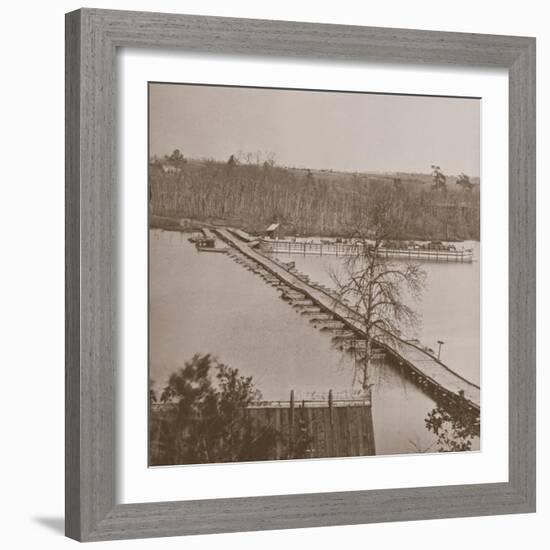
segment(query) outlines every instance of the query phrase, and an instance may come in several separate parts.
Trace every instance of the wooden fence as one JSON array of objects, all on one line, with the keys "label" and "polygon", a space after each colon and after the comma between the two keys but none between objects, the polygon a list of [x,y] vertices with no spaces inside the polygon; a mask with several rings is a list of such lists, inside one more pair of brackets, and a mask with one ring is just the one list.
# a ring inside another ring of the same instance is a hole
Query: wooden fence
[{"label": "wooden fence", "polygon": [[281,435],[270,459],[284,459],[298,456],[306,458],[365,456],[375,454],[375,443],[370,399],[357,399],[333,400],[330,391],[327,400],[305,400],[295,402],[292,391],[290,401],[267,402],[254,404],[248,407],[247,412],[249,419],[259,432],[267,426],[273,428]]},{"label": "wooden fence", "polygon": [[361,249],[358,245],[353,244],[335,243],[321,243],[302,241],[284,241],[280,240],[266,241],[261,241],[261,248],[267,251],[275,253],[297,254],[308,255],[306,254],[345,256],[358,254]]},{"label": "wooden fence", "polygon": [[[241,410],[239,416],[240,420],[235,421],[235,434],[247,429],[254,439],[261,439],[262,435],[268,433],[275,438],[255,460],[266,460],[363,456],[375,455],[375,444],[370,399],[333,399],[330,391],[327,399],[307,400],[295,401],[293,391],[289,401],[256,402]],[[171,450],[173,438],[176,434],[171,427],[176,419],[178,407],[177,402],[151,404],[150,413],[150,465],[163,465],[179,463]],[[196,420],[190,418],[187,426],[192,426]],[[224,456],[219,461],[224,462],[230,459]]]},{"label": "wooden fence", "polygon": [[[359,254],[362,250],[362,246],[358,244],[332,243],[323,243],[302,241],[270,240],[264,240],[260,243],[263,251],[281,254],[352,256]],[[377,253],[380,256],[388,258],[402,258],[426,261],[449,262],[469,263],[473,261],[473,251],[470,249],[448,250],[443,249],[411,248],[380,248]]]}]

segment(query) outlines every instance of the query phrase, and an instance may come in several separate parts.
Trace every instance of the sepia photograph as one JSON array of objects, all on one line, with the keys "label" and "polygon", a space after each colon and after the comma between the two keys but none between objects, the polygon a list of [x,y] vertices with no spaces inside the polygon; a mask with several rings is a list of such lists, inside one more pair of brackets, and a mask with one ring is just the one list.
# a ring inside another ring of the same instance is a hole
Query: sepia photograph
[{"label": "sepia photograph", "polygon": [[480,451],[480,98],[150,82],[148,89],[148,169],[149,191],[148,266],[149,466]]}]

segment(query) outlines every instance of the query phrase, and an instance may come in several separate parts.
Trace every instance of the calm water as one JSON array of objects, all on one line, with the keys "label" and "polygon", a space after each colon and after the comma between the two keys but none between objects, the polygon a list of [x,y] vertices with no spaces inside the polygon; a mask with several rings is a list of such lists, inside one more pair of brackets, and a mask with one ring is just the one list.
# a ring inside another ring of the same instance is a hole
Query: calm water
[{"label": "calm water", "polygon": [[[299,397],[318,393],[351,391],[353,379],[353,357],[333,348],[330,335],[315,328],[302,316],[281,299],[273,287],[223,254],[198,253],[185,234],[152,230],[150,234],[150,374],[157,387],[162,387],[168,376],[196,353],[212,353],[222,362],[239,369],[241,374],[253,377],[256,386],[267,400],[288,399],[292,388]],[[470,277],[474,280],[478,264],[462,265],[431,264],[427,266],[430,296],[426,293],[419,308],[425,317],[419,337],[423,343],[435,345],[434,338],[446,341],[442,355],[445,360],[454,357],[453,367],[477,381],[479,374],[479,316],[471,308],[480,302],[464,280]],[[436,404],[401,375],[398,370],[383,363],[373,368],[373,415],[377,454],[405,453],[427,448],[434,439],[424,427],[424,417]],[[292,256],[299,268],[320,282],[331,282],[326,272],[327,262],[337,262],[337,258]],[[468,328],[468,338],[457,342],[452,337],[459,323],[462,330]],[[429,322],[442,311],[447,313],[444,318]],[[446,308],[457,308],[454,315]],[[456,280],[456,286],[448,283]]]},{"label": "calm water", "polygon": [[[474,249],[474,262],[469,264],[434,262],[425,262],[422,267],[426,274],[426,285],[418,302],[409,297],[407,301],[421,316],[421,325],[410,337],[418,338],[422,344],[428,346],[437,352],[438,346],[437,341],[442,339],[441,359],[449,367],[473,382],[479,384],[480,378],[480,278],[479,265],[480,249],[479,242],[467,241],[461,246]],[[336,272],[339,277],[343,277],[342,259],[334,256],[308,256],[280,254],[276,256],[285,261],[295,261],[297,269],[309,275],[313,280],[334,288],[335,284],[331,278],[329,270]]]}]

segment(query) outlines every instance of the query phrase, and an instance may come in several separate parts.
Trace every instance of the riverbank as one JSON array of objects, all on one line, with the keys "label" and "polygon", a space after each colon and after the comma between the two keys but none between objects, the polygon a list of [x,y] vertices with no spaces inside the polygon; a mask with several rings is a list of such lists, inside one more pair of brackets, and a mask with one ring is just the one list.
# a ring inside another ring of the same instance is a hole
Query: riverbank
[{"label": "riverbank", "polygon": [[[214,229],[218,228],[231,227],[240,229],[251,235],[261,235],[265,234],[266,226],[259,227],[247,223],[242,220],[231,218],[222,219],[218,218],[187,218],[173,213],[169,215],[152,214],[150,218],[149,225],[149,229],[161,229],[169,231],[190,232],[197,231],[204,227]],[[352,234],[337,234],[333,231],[322,233],[304,233],[297,236],[291,235],[299,241],[312,239],[319,243],[321,238],[332,239],[347,239],[352,238]],[[447,238],[435,236],[421,237],[412,234],[403,237],[399,240],[408,241],[417,241],[421,243],[427,243],[431,241],[443,241],[447,243],[459,243],[470,239]],[[471,239],[475,242],[479,242],[477,239]]]}]

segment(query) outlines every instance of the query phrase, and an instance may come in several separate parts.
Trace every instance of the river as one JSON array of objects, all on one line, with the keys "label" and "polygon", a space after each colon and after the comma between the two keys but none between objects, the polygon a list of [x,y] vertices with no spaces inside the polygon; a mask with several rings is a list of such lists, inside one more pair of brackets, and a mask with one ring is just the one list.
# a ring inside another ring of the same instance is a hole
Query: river
[{"label": "river", "polygon": [[[420,314],[420,326],[406,336],[418,339],[424,345],[428,346],[437,352],[439,340],[443,341],[441,352],[441,360],[448,366],[474,383],[479,384],[480,378],[480,267],[480,243],[475,241],[466,241],[458,246],[473,249],[474,261],[470,263],[423,262],[422,268],[426,274],[426,285],[417,301],[406,295],[407,304]],[[277,257],[284,261],[294,261],[298,270],[309,275],[311,279],[332,288],[336,286],[330,274],[335,273],[342,280],[345,276],[342,257],[331,256],[278,254]]]},{"label": "river", "polygon": [[[334,348],[329,334],[318,330],[279,297],[275,289],[224,254],[199,253],[183,233],[150,230],[149,291],[150,324],[149,329],[150,376],[157,388],[162,387],[169,375],[195,354],[211,353],[224,363],[239,369],[241,374],[251,377],[266,400],[288,400],[292,388],[298,397],[326,393],[330,388],[335,392],[351,391],[353,378],[353,357]],[[433,346],[438,338],[444,341],[442,357],[450,366],[474,381],[479,380],[479,288],[479,263],[469,264],[426,264],[428,283],[418,308],[424,319],[418,336],[422,343]],[[391,366],[381,363],[373,367],[373,416],[377,454],[407,453],[428,449],[435,438],[425,427],[424,419],[436,404]],[[325,268],[339,259],[326,257],[304,257],[293,255],[299,269],[320,282],[331,283]],[[453,335],[460,331],[460,341]]]}]

